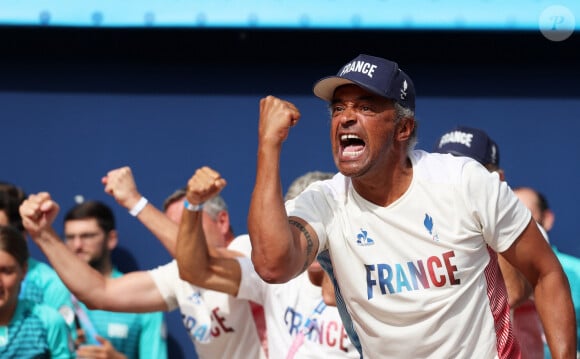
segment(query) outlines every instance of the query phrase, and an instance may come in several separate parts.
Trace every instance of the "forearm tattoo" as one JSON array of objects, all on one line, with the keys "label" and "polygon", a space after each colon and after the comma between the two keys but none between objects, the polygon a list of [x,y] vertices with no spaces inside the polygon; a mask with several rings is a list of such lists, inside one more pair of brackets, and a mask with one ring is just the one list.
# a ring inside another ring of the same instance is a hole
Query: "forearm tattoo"
[{"label": "forearm tattoo", "polygon": [[307,243],[307,249],[306,247],[307,253],[305,254],[307,254],[305,262],[301,272],[305,271],[308,268],[309,264],[309,259],[312,253],[313,249],[313,240],[311,235],[302,224],[294,220],[290,219],[289,224],[294,226],[300,230],[306,239]]}]

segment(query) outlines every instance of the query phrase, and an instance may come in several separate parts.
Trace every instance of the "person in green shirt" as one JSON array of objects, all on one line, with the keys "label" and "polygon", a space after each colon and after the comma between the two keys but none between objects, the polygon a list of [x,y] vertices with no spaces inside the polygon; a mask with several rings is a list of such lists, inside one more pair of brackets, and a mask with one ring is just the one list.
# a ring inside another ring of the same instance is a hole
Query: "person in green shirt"
[{"label": "person in green shirt", "polygon": [[74,348],[69,329],[63,317],[53,308],[45,304],[36,303],[27,299],[19,299],[20,289],[28,268],[29,251],[24,237],[20,231],[12,226],[0,226],[0,358],[37,358],[68,359],[74,357]]},{"label": "person in green shirt", "polygon": [[[82,328],[82,334],[78,336],[86,341],[77,349],[77,355],[83,357],[98,357],[106,352],[116,358],[120,352],[128,359],[167,359],[167,346],[165,333],[163,312],[141,313],[115,312],[99,310],[89,310],[82,302],[78,302],[76,313]],[[118,278],[123,275],[112,263],[111,253],[118,243],[118,235],[112,210],[104,203],[97,201],[87,201],[76,205],[67,212],[64,217],[64,238],[66,246],[78,257],[106,277]]]},{"label": "person in green shirt", "polygon": [[[68,326],[74,340],[76,337],[74,315],[73,307],[68,290],[52,267],[45,263],[28,256],[27,262],[28,272],[22,283],[19,295],[19,299],[25,299],[35,303],[43,303],[57,310],[64,318]],[[26,234],[19,211],[19,207],[26,197],[25,191],[20,187],[12,183],[6,182],[0,182],[0,225],[10,225],[20,231],[26,241]]]}]

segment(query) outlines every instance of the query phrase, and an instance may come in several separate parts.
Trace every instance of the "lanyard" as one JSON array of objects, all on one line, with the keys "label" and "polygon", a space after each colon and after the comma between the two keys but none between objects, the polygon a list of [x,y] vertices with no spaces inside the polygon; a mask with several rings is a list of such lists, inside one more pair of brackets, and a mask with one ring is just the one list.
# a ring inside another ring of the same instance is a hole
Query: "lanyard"
[{"label": "lanyard", "polygon": [[81,323],[81,326],[85,333],[87,339],[87,343],[91,345],[101,345],[97,338],[96,338],[98,334],[88,316],[85,312],[80,305],[77,298],[71,293],[71,299],[73,307],[77,317]]},{"label": "lanyard", "polygon": [[304,343],[305,337],[316,324],[317,319],[327,306],[322,298],[311,314],[305,322],[303,327],[299,331],[296,336],[288,352],[286,359],[293,359],[301,345]]}]

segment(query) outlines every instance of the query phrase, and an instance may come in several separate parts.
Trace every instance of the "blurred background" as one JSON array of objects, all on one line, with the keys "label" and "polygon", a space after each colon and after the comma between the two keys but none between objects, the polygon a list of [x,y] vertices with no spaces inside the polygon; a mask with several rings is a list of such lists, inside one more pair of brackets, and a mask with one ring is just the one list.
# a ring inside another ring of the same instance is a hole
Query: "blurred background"
[{"label": "blurred background", "polygon": [[[302,120],[292,131],[283,150],[282,180],[285,190],[294,178],[312,170],[335,171],[329,144],[329,118],[325,103],[311,95],[312,84],[322,76],[335,74],[341,66],[361,52],[396,60],[414,81],[417,90],[418,148],[430,150],[442,134],[458,124],[482,128],[499,144],[501,163],[510,186],[531,186],[544,193],[557,217],[550,241],[561,251],[580,257],[580,243],[574,215],[580,201],[580,41],[578,35],[579,1],[512,1],[508,4],[493,0],[465,2],[445,0],[419,1],[374,0],[370,1],[235,1],[148,0],[144,1],[0,1],[0,115],[3,151],[0,179],[20,185],[28,193],[48,190],[61,205],[63,212],[75,203],[75,198],[98,199],[110,204],[117,216],[121,247],[116,252],[116,264],[123,270],[149,269],[170,261],[169,255],[144,227],[104,193],[101,179],[110,169],[130,165],[140,190],[158,208],[173,190],[184,185],[197,168],[206,164],[218,170],[229,182],[222,194],[228,203],[235,233],[246,234],[246,216],[254,180],[257,142],[258,105],[260,98],[271,94],[293,101],[302,112]],[[195,358],[194,349],[182,326],[178,311],[167,314],[171,358]],[[45,258],[32,244],[33,257]],[[57,229],[62,230],[62,217],[57,218]]]}]

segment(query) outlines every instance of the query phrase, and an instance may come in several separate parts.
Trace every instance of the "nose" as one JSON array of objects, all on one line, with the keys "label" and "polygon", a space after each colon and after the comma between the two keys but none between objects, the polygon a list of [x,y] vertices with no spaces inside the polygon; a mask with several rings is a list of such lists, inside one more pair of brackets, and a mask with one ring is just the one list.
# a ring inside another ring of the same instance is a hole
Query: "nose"
[{"label": "nose", "polygon": [[347,106],[343,111],[340,116],[340,124],[343,126],[347,126],[357,121],[356,114],[356,112],[351,106]]},{"label": "nose", "polygon": [[80,236],[75,236],[68,241],[69,246],[73,249],[75,250],[82,247],[83,240],[82,239]]}]

